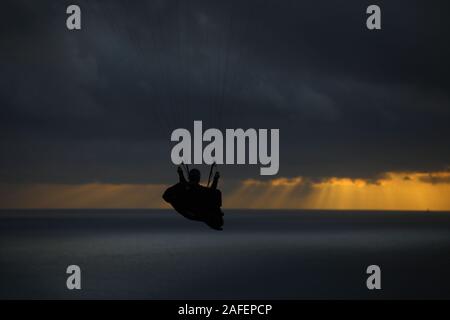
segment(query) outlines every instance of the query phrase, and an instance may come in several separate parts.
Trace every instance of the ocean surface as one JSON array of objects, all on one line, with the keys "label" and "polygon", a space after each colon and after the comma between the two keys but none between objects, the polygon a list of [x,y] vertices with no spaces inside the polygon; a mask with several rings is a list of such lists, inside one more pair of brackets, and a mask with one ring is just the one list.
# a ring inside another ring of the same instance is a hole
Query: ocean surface
[{"label": "ocean surface", "polygon": [[[295,211],[225,210],[225,231],[214,231],[201,222],[188,221],[171,210],[2,210],[0,214],[0,299],[261,299],[363,299],[450,298],[450,213],[410,212]],[[381,266],[381,290],[369,291],[366,286],[366,267],[373,264]],[[66,285],[66,267],[74,264],[81,267],[81,290],[67,290]]]}]

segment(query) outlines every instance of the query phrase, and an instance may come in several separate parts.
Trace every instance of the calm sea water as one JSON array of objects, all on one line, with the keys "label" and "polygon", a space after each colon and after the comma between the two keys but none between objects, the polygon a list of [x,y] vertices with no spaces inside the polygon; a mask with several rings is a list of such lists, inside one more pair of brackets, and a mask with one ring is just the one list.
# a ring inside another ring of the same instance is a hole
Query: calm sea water
[{"label": "calm sea water", "polygon": [[[225,211],[225,229],[221,232],[212,230],[202,223],[189,221],[170,210],[34,210],[21,211],[0,211],[0,298],[48,298],[197,299],[248,299],[383,298],[450,298],[450,213],[283,211]],[[66,267],[72,264],[80,265],[82,272],[82,291],[70,291],[66,289]],[[378,264],[382,270],[382,291],[369,291],[366,287],[366,266]]]}]

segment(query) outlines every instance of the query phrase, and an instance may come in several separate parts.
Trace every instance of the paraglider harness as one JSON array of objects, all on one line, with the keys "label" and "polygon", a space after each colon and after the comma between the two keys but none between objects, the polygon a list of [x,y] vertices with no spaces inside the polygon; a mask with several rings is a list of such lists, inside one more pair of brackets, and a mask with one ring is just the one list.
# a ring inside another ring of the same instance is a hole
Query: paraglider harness
[{"label": "paraglider harness", "polygon": [[[215,163],[211,165],[207,187],[201,186],[197,188],[187,188],[185,183],[180,182],[168,188],[163,195],[164,200],[172,205],[176,211],[185,217],[191,220],[202,221],[209,225],[213,229],[221,230],[223,223],[223,214],[220,208],[222,204],[221,191],[209,187],[216,164]],[[182,166],[189,176],[189,168],[187,164],[182,163]]]}]

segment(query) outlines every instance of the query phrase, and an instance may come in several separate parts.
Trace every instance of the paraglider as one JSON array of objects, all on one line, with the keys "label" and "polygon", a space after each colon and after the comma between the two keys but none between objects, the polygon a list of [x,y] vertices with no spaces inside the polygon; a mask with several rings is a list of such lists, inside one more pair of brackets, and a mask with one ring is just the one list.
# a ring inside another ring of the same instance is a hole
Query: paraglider
[{"label": "paraglider", "polygon": [[219,171],[215,173],[211,186],[209,186],[211,177],[215,164],[213,164],[211,168],[207,186],[200,185],[200,181],[201,175],[199,170],[194,168],[190,170],[186,165],[185,168],[188,175],[188,180],[185,179],[182,168],[178,167],[179,182],[166,190],[163,195],[163,199],[171,205],[179,213],[188,219],[197,221],[201,221],[205,223],[210,227],[216,230],[221,230],[224,223],[223,218],[223,212],[221,211],[222,201],[221,191],[217,189],[218,181],[220,177]]},{"label": "paraglider", "polygon": [[[165,136],[167,132],[177,133],[190,133],[182,129],[190,122],[199,119],[217,128],[224,128],[224,110],[227,104],[226,99],[232,80],[235,76],[229,69],[231,58],[234,31],[233,26],[232,6],[226,1],[224,9],[231,13],[227,15],[213,11],[208,13],[224,26],[218,29],[212,25],[199,25],[193,14],[194,10],[188,4],[181,6],[181,1],[175,17],[177,23],[171,23],[172,19],[163,19],[164,10],[159,10],[160,16],[154,20],[158,28],[153,28],[148,42],[141,42],[143,54],[148,44],[152,46],[152,58],[155,53],[155,59],[141,59],[137,61],[151,61],[152,70],[161,71],[162,79],[158,79],[147,86],[155,97],[154,122]],[[217,187],[220,176],[218,172],[213,174],[216,160],[219,165],[227,162],[219,159],[220,145],[211,141],[222,132],[210,130],[209,133],[214,132],[218,135],[211,135],[208,146],[205,145],[207,160],[204,156],[203,148],[197,148],[201,152],[194,151],[192,155],[202,160],[183,158],[179,161],[171,161],[176,165],[182,165],[178,170],[179,182],[164,191],[163,197],[178,213],[188,219],[203,222],[215,230],[221,230],[224,223],[222,209],[222,193]],[[200,171],[196,169],[189,170],[185,163],[204,164],[212,165],[209,180],[206,186],[200,185]],[[169,53],[179,56],[175,64],[168,64],[164,49],[166,46],[174,49]],[[178,147],[174,147],[175,151],[185,148],[187,152],[187,140],[182,139],[183,134],[178,138]],[[176,42],[171,43],[170,39],[176,39],[168,36],[172,32],[177,32]],[[240,132],[241,141],[245,142],[245,134]],[[198,141],[193,133],[193,145]],[[268,160],[263,165],[268,165],[275,161]],[[171,155],[180,156],[179,152],[172,152]],[[205,138],[202,132],[200,140]],[[227,118],[231,112],[227,110]]]}]

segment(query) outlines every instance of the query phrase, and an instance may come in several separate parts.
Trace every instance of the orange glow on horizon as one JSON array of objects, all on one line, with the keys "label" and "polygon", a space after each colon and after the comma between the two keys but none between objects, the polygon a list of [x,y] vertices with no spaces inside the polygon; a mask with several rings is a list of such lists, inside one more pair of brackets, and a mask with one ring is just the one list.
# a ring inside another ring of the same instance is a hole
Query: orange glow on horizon
[{"label": "orange glow on horizon", "polygon": [[231,207],[261,208],[316,209],[345,210],[415,210],[424,211],[429,210],[450,211],[450,172],[417,173],[411,172],[388,172],[380,179],[374,182],[358,179],[332,177],[318,182],[307,181],[301,177],[293,178],[280,178],[268,181],[248,180],[244,181],[239,189],[227,197],[225,205]]},{"label": "orange glow on horizon", "polygon": [[[223,193],[224,208],[281,209],[319,209],[342,210],[377,210],[450,211],[450,171],[428,173],[418,172],[388,172],[381,178],[375,181],[356,179],[332,177],[317,181],[312,181],[303,177],[282,177],[270,180],[249,179],[242,181],[234,191]],[[112,184],[93,183],[79,185],[57,184],[10,185],[0,185],[0,208],[170,208],[162,199],[161,195],[168,186],[161,184]]]},{"label": "orange glow on horizon", "polygon": [[0,185],[0,193],[2,196],[0,203],[2,208],[68,208],[72,209],[81,208],[91,208],[95,209],[106,208],[168,208],[169,206],[161,199],[161,195],[167,187],[166,185],[152,184],[113,184],[92,183],[88,184],[73,185],[65,184],[53,184],[15,185]]}]

